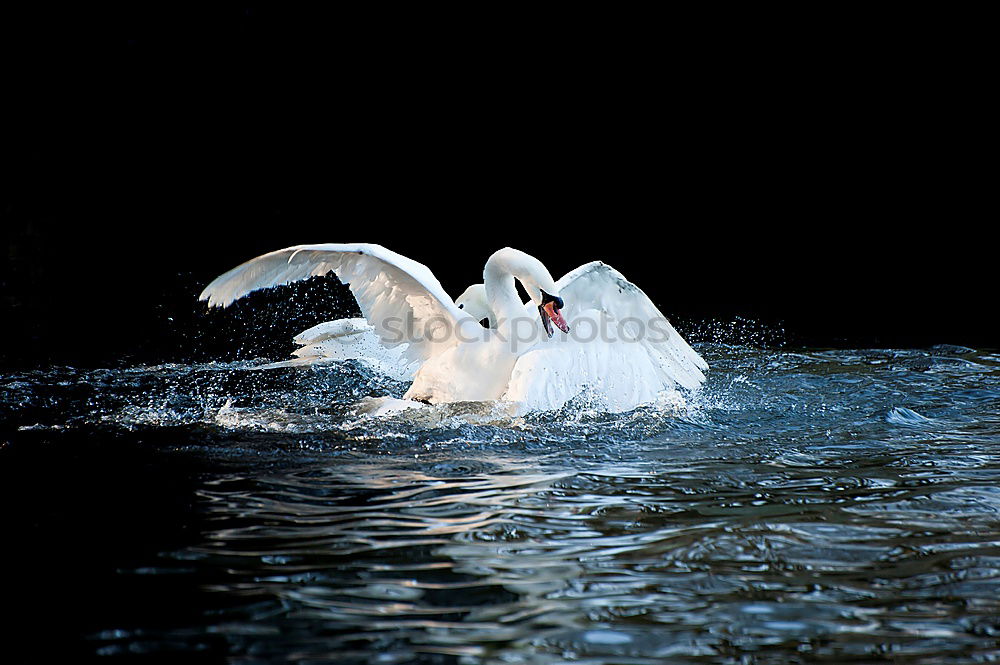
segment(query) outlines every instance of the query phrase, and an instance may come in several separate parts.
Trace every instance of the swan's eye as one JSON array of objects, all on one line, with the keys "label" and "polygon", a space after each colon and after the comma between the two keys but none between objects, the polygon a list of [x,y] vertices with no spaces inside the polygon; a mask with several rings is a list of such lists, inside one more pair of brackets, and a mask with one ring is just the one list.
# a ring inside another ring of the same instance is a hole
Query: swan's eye
[{"label": "swan's eye", "polygon": [[459,309],[463,309],[464,307],[464,303],[460,304],[458,306]]}]

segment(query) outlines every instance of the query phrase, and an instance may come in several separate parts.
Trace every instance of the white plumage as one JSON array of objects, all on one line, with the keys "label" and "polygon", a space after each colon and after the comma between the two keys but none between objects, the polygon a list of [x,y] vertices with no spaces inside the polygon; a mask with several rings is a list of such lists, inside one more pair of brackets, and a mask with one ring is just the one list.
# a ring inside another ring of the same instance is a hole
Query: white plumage
[{"label": "white plumage", "polygon": [[543,340],[520,357],[515,364],[505,399],[522,404],[524,410],[546,409],[565,402],[584,391],[594,405],[610,412],[628,411],[639,405],[655,401],[661,393],[678,386],[694,391],[705,379],[703,372],[709,366],[687,343],[643,292],[613,268],[597,260],[573,270],[556,283],[565,304],[563,314],[575,334]]},{"label": "white plumage", "polygon": [[397,381],[411,381],[420,364],[419,361],[408,361],[402,356],[407,346],[399,345],[390,348],[383,345],[374,328],[363,318],[347,318],[318,324],[296,335],[293,341],[302,347],[293,352],[294,359],[262,365],[259,369],[275,369],[350,360],[359,360]]},{"label": "white plumage", "polygon": [[[426,326],[441,322],[453,325],[466,321],[476,323],[451,300],[429,269],[417,262],[375,244],[319,244],[294,246],[259,256],[219,276],[203,290],[200,300],[208,300],[209,306],[226,306],[253,291],[294,282],[333,271],[342,282],[348,284],[363,314],[385,346],[390,348],[406,343],[409,347],[403,352],[406,361],[423,361],[435,354],[434,332]],[[395,324],[409,322],[413,326],[404,330]]]},{"label": "white plumage", "polygon": [[[319,364],[349,360],[359,360],[397,381],[412,381],[421,361],[408,361],[402,354],[407,348],[405,344],[389,347],[384,345],[372,326],[363,318],[346,318],[321,323],[305,330],[294,337],[293,341],[301,347],[293,352],[294,359],[262,365],[258,368],[263,370]],[[455,304],[474,319],[482,321],[493,317],[487,304],[484,284],[474,284],[469,287],[455,300]]]},{"label": "white plumage", "polygon": [[[333,272],[351,288],[366,320],[348,319],[318,325],[299,335],[298,359],[277,365],[360,356],[395,378],[414,379],[406,398],[432,402],[505,400],[519,412],[557,408],[583,392],[602,409],[618,412],[657,400],[664,392],[680,387],[694,391],[704,380],[705,361],[687,344],[643,292],[611,267],[599,262],[587,263],[555,282],[538,259],[508,247],[492,254],[484,270],[484,285],[471,286],[456,303],[451,300],[428,268],[376,244],[323,244],[292,247],[260,256],[218,277],[199,296],[211,306],[225,306],[253,291]],[[531,299],[522,304],[513,283],[517,279]],[[552,323],[569,334],[550,335]],[[489,318],[489,330],[478,324],[481,318]]]}]

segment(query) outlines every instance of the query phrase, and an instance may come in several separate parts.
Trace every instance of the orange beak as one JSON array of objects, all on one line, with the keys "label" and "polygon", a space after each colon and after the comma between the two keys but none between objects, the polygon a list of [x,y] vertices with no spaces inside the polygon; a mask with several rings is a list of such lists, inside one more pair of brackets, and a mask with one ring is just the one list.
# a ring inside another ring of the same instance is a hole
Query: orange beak
[{"label": "orange beak", "polygon": [[553,334],[551,324],[555,324],[562,332],[569,333],[569,327],[553,300],[540,306],[539,309],[542,315],[542,319],[546,332],[550,338]]}]

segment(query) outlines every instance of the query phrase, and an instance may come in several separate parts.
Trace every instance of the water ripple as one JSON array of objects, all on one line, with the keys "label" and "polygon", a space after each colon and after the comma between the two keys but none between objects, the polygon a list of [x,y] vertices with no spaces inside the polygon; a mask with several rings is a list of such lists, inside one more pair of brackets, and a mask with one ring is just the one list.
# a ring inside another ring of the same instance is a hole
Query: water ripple
[{"label": "water ripple", "polygon": [[78,435],[152,451],[155,461],[200,460],[184,499],[192,505],[181,542],[117,565],[114,575],[146,590],[145,602],[156,604],[160,579],[198,595],[197,611],[146,622],[111,613],[88,636],[92,651],[103,655],[207,651],[238,662],[630,663],[981,662],[1000,658],[1000,364],[997,355],[951,346],[918,351],[883,350],[771,352],[717,345],[703,349],[713,367],[707,387],[681,408],[650,408],[619,415],[593,413],[576,404],[561,412],[500,423],[489,410],[442,408],[422,420],[363,418],[353,407],[362,397],[399,396],[402,388],[355,365],[250,373],[245,365],[170,366],[84,372],[69,368],[3,377],[3,455]]}]

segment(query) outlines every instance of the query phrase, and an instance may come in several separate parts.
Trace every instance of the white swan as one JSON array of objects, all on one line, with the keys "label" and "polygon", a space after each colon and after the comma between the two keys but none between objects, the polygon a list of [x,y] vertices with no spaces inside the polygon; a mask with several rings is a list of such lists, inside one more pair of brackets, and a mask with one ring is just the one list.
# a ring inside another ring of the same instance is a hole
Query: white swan
[{"label": "white swan", "polygon": [[[401,347],[400,360],[418,367],[405,398],[433,403],[442,402],[503,400],[513,403],[517,411],[556,409],[585,390],[603,410],[623,412],[652,401],[678,386],[694,391],[704,380],[705,362],[680,336],[645,294],[614,269],[600,262],[587,263],[555,282],[542,262],[518,250],[503,248],[489,257],[484,270],[484,287],[492,327],[487,328],[447,296],[439,282],[425,266],[375,244],[322,244],[291,247],[257,257],[216,278],[199,296],[211,306],[225,306],[253,291],[333,272],[351,288],[365,318],[384,347]],[[521,303],[513,280],[522,284],[531,302]],[[553,338],[553,324],[564,333]]]}]

